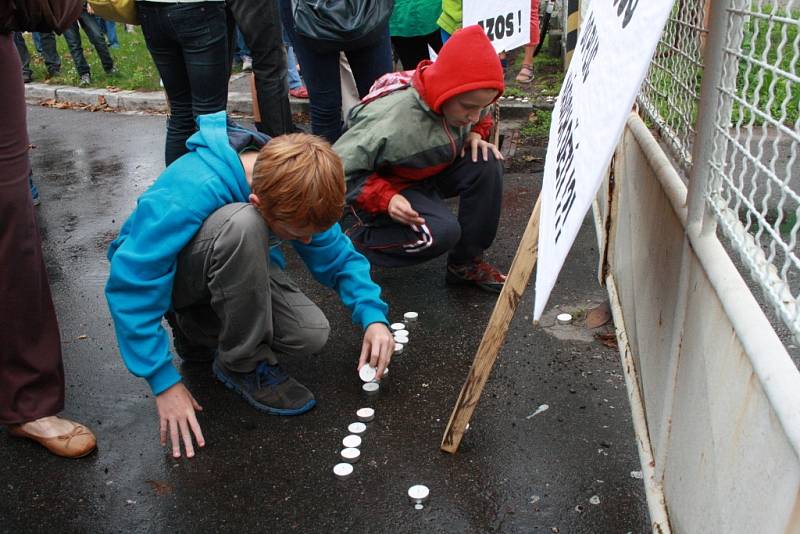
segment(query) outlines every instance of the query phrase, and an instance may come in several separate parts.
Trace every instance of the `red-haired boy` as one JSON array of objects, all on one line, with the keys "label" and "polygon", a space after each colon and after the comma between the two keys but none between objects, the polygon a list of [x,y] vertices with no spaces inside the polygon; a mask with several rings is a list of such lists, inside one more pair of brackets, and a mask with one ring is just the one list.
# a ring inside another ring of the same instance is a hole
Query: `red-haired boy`
[{"label": "red-haired boy", "polygon": [[200,408],[173,365],[162,317],[166,315],[171,327],[176,352],[184,361],[211,361],[215,376],[260,411],[280,415],[300,415],[315,405],[314,395],[279,367],[280,357],[310,355],[322,350],[331,329],[321,310],[301,292],[283,269],[285,261],[279,247],[284,240],[292,245],[317,280],[334,289],[365,331],[358,367],[369,361],[381,377],[395,345],[386,325],[387,306],[380,298],[380,288],[370,279],[368,261],[354,249],[337,223],[344,205],[344,179],[340,160],[325,141],[305,133],[270,138],[229,123],[224,112],[198,117],[199,131],[187,141],[188,153],[174,162],[139,199],[136,208],[109,249],[110,274],[105,291],[123,358],[131,373],[145,378],[156,396],[162,445],[170,434],[173,456],[180,456],[181,441],[188,457],[194,455],[192,435],[200,447],[206,443],[194,412]]}]

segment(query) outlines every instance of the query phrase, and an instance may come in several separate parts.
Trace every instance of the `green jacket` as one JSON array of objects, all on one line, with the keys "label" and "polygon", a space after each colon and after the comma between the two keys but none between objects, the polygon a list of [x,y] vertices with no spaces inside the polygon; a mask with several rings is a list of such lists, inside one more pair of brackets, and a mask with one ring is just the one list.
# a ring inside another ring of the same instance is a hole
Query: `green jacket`
[{"label": "green jacket", "polygon": [[412,37],[428,35],[438,30],[437,19],[441,12],[441,0],[395,0],[394,8],[390,20],[390,34],[394,37]]},{"label": "green jacket", "polygon": [[354,107],[348,118],[347,129],[333,147],[342,159],[348,186],[347,203],[370,213],[386,213],[390,199],[405,188],[437,175],[453,163],[459,155],[471,130],[486,138],[492,125],[491,115],[484,109],[479,122],[473,126],[457,128],[447,124],[443,115],[434,112],[425,101],[418,88],[424,92],[417,77],[411,84],[371,100],[369,95],[365,98],[366,102]]},{"label": "green jacket", "polygon": [[454,32],[462,27],[463,14],[462,5],[462,0],[442,0],[442,13],[437,22],[438,26],[449,34],[453,34]]}]

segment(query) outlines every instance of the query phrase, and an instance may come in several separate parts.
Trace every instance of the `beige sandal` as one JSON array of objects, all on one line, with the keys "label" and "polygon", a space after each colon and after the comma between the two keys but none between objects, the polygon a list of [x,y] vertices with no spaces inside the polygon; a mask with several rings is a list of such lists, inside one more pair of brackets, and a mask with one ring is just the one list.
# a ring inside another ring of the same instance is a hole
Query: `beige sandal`
[{"label": "beige sandal", "polygon": [[523,64],[521,69],[519,73],[516,77],[516,81],[520,83],[527,84],[531,83],[534,78],[533,66],[531,65]]}]

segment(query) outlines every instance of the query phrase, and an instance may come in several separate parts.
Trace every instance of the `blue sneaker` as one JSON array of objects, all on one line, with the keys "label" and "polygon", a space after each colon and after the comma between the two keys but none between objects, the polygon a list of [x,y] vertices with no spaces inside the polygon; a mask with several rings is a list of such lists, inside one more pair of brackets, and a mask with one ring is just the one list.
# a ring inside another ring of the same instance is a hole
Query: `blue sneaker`
[{"label": "blue sneaker", "polygon": [[312,409],[315,404],[315,399],[313,393],[286,373],[279,365],[271,365],[263,360],[254,371],[247,373],[240,373],[224,370],[216,358],[211,366],[215,376],[229,388],[241,396],[251,405],[258,410],[269,414],[289,416],[302,414]]},{"label": "blue sneaker", "polygon": [[34,206],[38,206],[40,203],[40,199],[38,189],[35,185],[32,180],[32,174],[29,178],[29,182],[32,200]]}]

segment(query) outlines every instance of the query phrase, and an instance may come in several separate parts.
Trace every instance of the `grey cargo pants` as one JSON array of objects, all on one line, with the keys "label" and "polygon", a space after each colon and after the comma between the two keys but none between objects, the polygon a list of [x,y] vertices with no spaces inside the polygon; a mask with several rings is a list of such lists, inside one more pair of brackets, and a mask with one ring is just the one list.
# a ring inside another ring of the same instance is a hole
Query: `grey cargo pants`
[{"label": "grey cargo pants", "polygon": [[269,228],[255,207],[245,202],[225,205],[208,217],[198,232],[179,255],[172,299],[178,324],[182,332],[194,343],[218,349],[218,361],[224,368],[236,372],[250,372],[262,361],[277,363],[279,355],[315,354],[326,344],[330,328],[323,313],[284,272],[269,260]]}]

